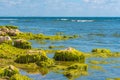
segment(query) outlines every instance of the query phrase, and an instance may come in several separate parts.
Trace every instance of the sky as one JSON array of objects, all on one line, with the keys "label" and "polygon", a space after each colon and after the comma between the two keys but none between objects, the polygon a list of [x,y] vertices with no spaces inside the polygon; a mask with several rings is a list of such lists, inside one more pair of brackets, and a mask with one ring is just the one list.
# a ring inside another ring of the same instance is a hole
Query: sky
[{"label": "sky", "polygon": [[0,0],[0,16],[32,16],[49,17],[58,17],[56,16],[65,17],[70,16],[70,17],[74,16],[79,17],[95,17],[104,16],[102,17],[106,16],[115,17],[119,16],[120,18],[120,0]]}]

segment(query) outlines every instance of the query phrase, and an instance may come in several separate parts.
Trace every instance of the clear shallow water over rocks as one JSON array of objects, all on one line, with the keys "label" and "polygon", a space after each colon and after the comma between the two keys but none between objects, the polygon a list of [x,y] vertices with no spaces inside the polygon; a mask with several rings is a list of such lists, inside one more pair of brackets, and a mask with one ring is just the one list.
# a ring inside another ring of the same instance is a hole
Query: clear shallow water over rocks
[{"label": "clear shallow water over rocks", "polygon": [[[73,47],[84,52],[89,52],[94,48],[107,48],[111,50],[111,51],[120,52],[120,18],[110,17],[104,17],[100,18],[96,17],[44,17],[5,17],[1,17],[0,20],[0,25],[14,25],[19,26],[19,29],[24,32],[43,33],[48,35],[52,35],[57,33],[58,32],[62,32],[65,34],[71,35],[76,34],[80,35],[80,38],[68,40],[66,41],[56,41],[54,42],[46,41],[46,44],[39,44],[35,41],[31,41],[33,45],[33,47],[40,48],[45,48],[51,45],[60,46],[64,46],[64,48],[71,47]],[[90,75],[86,76],[80,76],[82,77],[75,79],[78,80],[104,80],[107,78],[114,78],[119,77],[120,72],[120,68],[114,68],[114,66],[120,66],[120,59],[118,58],[114,58],[116,59],[105,59],[108,61],[115,61],[117,60],[119,62],[108,64],[100,64],[100,66],[102,66],[105,71],[96,70],[90,69],[88,69],[88,71]],[[36,80],[66,80],[68,79],[61,74],[50,72],[47,75],[43,76],[40,74],[30,74],[23,72],[25,71],[20,71],[24,74],[26,74],[28,75],[32,78]],[[52,54],[47,55],[50,57],[54,55]],[[97,60],[96,58],[95,60]]]}]

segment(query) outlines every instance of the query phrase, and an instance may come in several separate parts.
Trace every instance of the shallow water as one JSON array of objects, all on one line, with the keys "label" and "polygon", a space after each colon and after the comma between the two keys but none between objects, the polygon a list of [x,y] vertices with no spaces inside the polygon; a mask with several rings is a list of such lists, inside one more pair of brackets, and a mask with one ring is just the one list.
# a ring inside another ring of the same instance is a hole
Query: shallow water
[{"label": "shallow water", "polygon": [[[72,18],[68,17],[56,17],[52,18],[46,17],[47,18],[33,17],[20,17],[22,18],[16,17],[3,17],[5,18],[0,18],[0,25],[5,25],[9,24],[10,25],[14,25],[19,26],[20,30],[24,32],[43,33],[48,35],[52,35],[58,32],[62,32],[65,34],[71,35],[76,34],[80,35],[81,37],[77,39],[73,39],[65,41],[55,41],[57,42],[46,41],[45,44],[38,44],[39,41],[31,41],[33,45],[33,47],[38,48],[44,48],[44,49],[48,48],[48,46],[52,45],[59,46],[63,46],[65,47],[60,49],[63,49],[70,46],[75,48],[84,52],[89,52],[94,48],[107,48],[111,50],[111,51],[120,52],[120,18],[110,18],[102,17],[104,18],[88,17],[84,17],[80,18],[76,17]],[[75,80],[105,80],[105,78],[111,78],[120,77],[120,68],[112,68],[115,66],[120,66],[120,60],[119,58],[116,58],[112,59],[108,59],[108,61],[114,60],[116,61],[117,59],[119,63],[105,64],[99,65],[102,66],[105,71],[105,72],[98,70],[89,69],[88,71],[90,75],[86,76],[82,76]],[[31,74],[25,73],[22,71],[23,74],[27,74],[28,75],[32,78],[36,80],[66,80],[68,79],[61,74],[50,72],[46,75],[45,76],[41,76],[41,74]],[[47,55],[52,58],[53,54],[52,54]],[[95,60],[97,60],[96,58]]]}]

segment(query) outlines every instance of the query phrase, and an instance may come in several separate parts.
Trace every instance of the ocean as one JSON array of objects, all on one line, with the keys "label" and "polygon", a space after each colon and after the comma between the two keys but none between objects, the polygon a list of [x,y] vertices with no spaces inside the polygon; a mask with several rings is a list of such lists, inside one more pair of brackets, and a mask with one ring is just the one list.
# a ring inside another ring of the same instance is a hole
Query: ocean
[{"label": "ocean", "polygon": [[[31,41],[34,48],[45,48],[51,45],[60,46],[64,46],[64,48],[71,47],[73,47],[81,51],[86,52],[91,52],[92,49],[97,48],[105,48],[109,49],[113,52],[120,52],[120,17],[0,17],[0,25],[14,25],[19,26],[19,29],[24,32],[43,33],[47,35],[53,35],[59,32],[61,32],[65,34],[70,35],[76,34],[80,36],[80,37],[76,39],[72,39],[64,41],[57,41],[52,43],[48,41],[47,40],[47,44],[39,44],[35,41]],[[107,71],[103,73],[103,72],[95,70],[89,70],[89,73],[91,73],[91,75],[85,76],[80,76],[82,77],[75,79],[78,80],[104,80],[109,77],[111,78],[120,77],[118,74],[120,74],[120,69],[118,68],[111,68],[114,66],[120,66],[120,64],[116,64],[118,63],[114,64],[102,65],[106,70]],[[59,74],[52,72],[48,73],[46,76],[42,76],[39,74],[29,74],[23,71],[21,72],[24,74],[26,74],[35,80],[66,80],[68,79],[61,74]],[[118,58],[114,60],[120,60]],[[113,60],[113,58],[112,58],[109,60]]]}]

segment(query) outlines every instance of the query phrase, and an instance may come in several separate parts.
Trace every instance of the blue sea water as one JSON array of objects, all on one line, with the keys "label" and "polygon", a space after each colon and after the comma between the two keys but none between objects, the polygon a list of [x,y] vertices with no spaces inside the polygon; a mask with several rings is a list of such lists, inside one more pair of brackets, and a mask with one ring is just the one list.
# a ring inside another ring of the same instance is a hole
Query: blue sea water
[{"label": "blue sea water", "polygon": [[[69,47],[73,47],[84,52],[89,52],[94,48],[107,48],[114,52],[120,52],[120,17],[0,17],[0,25],[14,25],[19,26],[19,29],[24,32],[43,33],[47,35],[53,35],[57,33],[58,32],[62,32],[65,34],[70,35],[77,34],[81,36],[80,38],[68,40],[69,41],[60,41],[52,43],[51,43],[48,41],[47,40],[48,44],[43,45],[38,43],[34,41],[30,41],[33,43],[33,47],[41,48],[42,47],[47,47],[50,45],[62,46]],[[105,80],[105,78],[109,77],[113,78],[118,77],[120,77],[118,74],[120,74],[120,69],[118,68],[112,68],[112,66],[120,66],[120,64],[119,64],[115,63],[117,64],[107,65],[102,65],[106,71],[105,73],[99,71],[89,70],[89,74],[90,73],[92,74],[88,76],[83,76],[75,80]],[[39,80],[36,78],[40,78],[40,80],[67,80],[66,79],[63,75],[54,73],[53,73],[52,72],[43,77],[42,78],[40,74],[34,75],[28,75],[36,80]],[[51,79],[51,75],[56,75]]]}]

